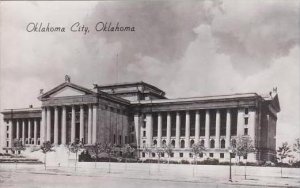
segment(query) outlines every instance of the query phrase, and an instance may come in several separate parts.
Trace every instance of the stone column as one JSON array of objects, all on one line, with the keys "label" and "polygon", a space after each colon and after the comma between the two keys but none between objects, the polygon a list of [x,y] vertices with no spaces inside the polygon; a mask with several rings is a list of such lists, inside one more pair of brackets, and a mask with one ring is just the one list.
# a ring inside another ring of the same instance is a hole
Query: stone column
[{"label": "stone column", "polygon": [[176,131],[175,144],[175,148],[179,148],[180,146],[180,114],[178,111],[176,114]]},{"label": "stone column", "polygon": [[251,138],[253,140],[253,144],[255,144],[255,139],[256,139],[255,135],[255,131],[256,117],[255,118],[256,114],[255,111],[250,111],[250,110],[249,108],[249,112],[248,127],[247,125],[248,129],[248,134]]},{"label": "stone column", "polygon": [[226,116],[226,135],[225,146],[226,148],[230,147],[231,143],[230,144],[231,130],[231,110],[229,109],[227,109]]},{"label": "stone column", "polygon": [[171,143],[171,116],[169,111],[167,114],[167,135],[166,133],[167,137],[166,143],[167,145]]},{"label": "stone column", "polygon": [[92,107],[93,106],[89,105],[88,110],[88,144],[92,144]]},{"label": "stone column", "polygon": [[27,126],[28,130],[28,133],[27,131],[28,135],[28,144],[32,144],[30,143],[31,137],[31,133],[32,121],[30,120],[28,120],[28,128]]},{"label": "stone column", "polygon": [[186,111],[185,126],[185,148],[189,148],[190,146],[190,115],[189,111]]},{"label": "stone column", "polygon": [[239,110],[238,108],[237,121],[237,136],[241,136],[244,135],[244,108],[240,108]]},{"label": "stone column", "polygon": [[48,142],[49,140],[52,144],[51,139],[51,108],[49,107],[48,106],[46,114],[47,118],[46,117],[47,122],[46,125],[47,129],[46,127],[47,131],[47,135],[46,138]]},{"label": "stone column", "polygon": [[45,139],[46,123],[46,108],[44,107],[42,107],[42,116],[40,126],[40,144],[44,144],[43,143]]},{"label": "stone column", "polygon": [[215,148],[219,148],[220,146],[220,119],[221,121],[220,116],[220,110],[217,110],[216,113],[216,131],[215,144]]},{"label": "stone column", "polygon": [[210,134],[209,136],[210,132],[210,115],[209,110],[206,110],[205,123],[205,147],[208,148],[209,148],[209,140]]},{"label": "stone column", "polygon": [[153,133],[152,135],[153,125],[152,118],[152,114],[148,113],[147,115],[146,113],[146,134],[147,140],[146,145],[149,147],[153,146],[152,145],[152,137]]},{"label": "stone column", "polygon": [[200,114],[198,109],[195,114],[195,143],[198,143],[199,142],[200,132]]},{"label": "stone column", "polygon": [[57,145],[58,143],[58,107],[56,107],[58,106],[54,107],[54,144]]},{"label": "stone column", "polygon": [[141,147],[140,146],[140,124],[139,126],[140,121],[140,117],[139,113],[135,113],[137,114],[134,114],[134,125],[135,129],[136,139],[137,148]]},{"label": "stone column", "polygon": [[37,119],[34,119],[34,145],[37,145]]},{"label": "stone column", "polygon": [[81,140],[84,144],[84,106],[82,105],[80,105],[80,142]]},{"label": "stone column", "polygon": [[62,106],[62,113],[61,122],[62,120],[61,125],[62,125],[61,130],[61,144],[65,145],[66,143],[66,113],[67,115],[66,110],[66,106]]},{"label": "stone column", "polygon": [[158,113],[158,123],[157,121],[158,125],[158,129],[157,140],[157,147],[161,147],[161,143],[162,131],[162,114],[160,113]]},{"label": "stone column", "polygon": [[74,142],[75,140],[75,130],[76,132],[75,127],[75,107],[73,104],[71,112],[71,142]]},{"label": "stone column", "polygon": [[23,118],[22,123],[22,142],[24,146],[25,144],[25,121]]},{"label": "stone column", "polygon": [[19,139],[20,137],[20,125],[19,120],[16,120],[16,139]]},{"label": "stone column", "polygon": [[12,147],[13,141],[13,124],[12,120],[9,120],[9,147]]},{"label": "stone column", "polygon": [[97,137],[97,107],[95,104],[93,107],[93,115],[92,119],[93,119],[92,136],[92,142],[93,144],[96,143],[97,140],[96,135]]}]

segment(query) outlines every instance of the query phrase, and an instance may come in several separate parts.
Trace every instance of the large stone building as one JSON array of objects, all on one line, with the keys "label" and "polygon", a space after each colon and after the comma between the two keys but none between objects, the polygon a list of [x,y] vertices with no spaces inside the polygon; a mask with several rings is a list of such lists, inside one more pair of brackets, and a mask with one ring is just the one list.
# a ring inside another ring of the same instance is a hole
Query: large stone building
[{"label": "large stone building", "polygon": [[130,143],[139,149],[137,154],[140,158],[157,157],[154,152],[150,157],[143,152],[143,147],[156,145],[156,147],[171,143],[174,147],[174,152],[171,156],[174,160],[191,159],[191,147],[193,143],[200,142],[207,148],[206,155],[200,155],[199,159],[209,157],[224,161],[229,159],[228,148],[238,135],[247,135],[251,137],[256,147],[256,152],[248,156],[249,161],[271,161],[275,160],[276,128],[277,114],[280,110],[277,93],[272,92],[267,96],[262,96],[255,93],[248,93],[188,98],[169,99],[165,96],[165,92],[154,86],[143,82],[129,83],[100,86],[94,84],[94,89],[90,90],[70,82],[67,76],[65,82],[51,90],[38,96],[43,106],[38,108],[16,109],[9,109],[2,112],[4,119],[3,123],[5,134],[1,141],[4,151],[9,152],[14,140],[19,139],[27,146],[39,145],[46,141],[50,141],[56,145],[67,144],[78,139],[87,145],[99,142],[109,142],[119,145]]}]

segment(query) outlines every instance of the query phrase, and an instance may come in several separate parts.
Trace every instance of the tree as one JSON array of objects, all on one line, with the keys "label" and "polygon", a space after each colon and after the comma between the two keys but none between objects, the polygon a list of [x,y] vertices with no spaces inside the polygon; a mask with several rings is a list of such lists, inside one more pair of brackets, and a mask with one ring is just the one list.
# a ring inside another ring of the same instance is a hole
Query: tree
[{"label": "tree", "polygon": [[105,143],[103,146],[103,147],[104,152],[108,155],[109,161],[109,168],[108,173],[112,172],[111,171],[111,165],[110,167],[111,157],[113,156],[116,149],[116,146],[110,143]]},{"label": "tree", "polygon": [[153,150],[153,151],[158,157],[158,171],[160,171],[160,159],[161,157],[164,153],[164,148],[162,147],[157,147],[157,145],[154,145]]},{"label": "tree", "polygon": [[76,158],[75,159],[75,172],[77,168],[77,161],[78,155],[78,151],[83,148],[83,146],[82,142],[77,139],[75,140],[77,141],[75,141],[68,146],[70,147],[68,147],[70,152],[75,153]]},{"label": "tree", "polygon": [[300,160],[300,138],[297,138],[295,143],[293,145],[293,151],[297,153],[298,153],[298,160]]},{"label": "tree", "polygon": [[281,166],[281,178],[282,176],[282,168],[283,160],[286,158],[291,156],[290,154],[292,150],[291,149],[287,142],[283,142],[281,146],[278,148],[277,153],[278,158],[276,159],[279,159],[281,163],[280,168]]},{"label": "tree", "polygon": [[[194,165],[198,164],[197,163],[197,160],[196,159],[199,154],[204,154],[202,153],[206,150],[203,144],[199,141],[199,142],[193,144],[191,149],[191,153],[193,154],[194,161]],[[195,171],[194,166],[193,168],[193,177],[195,173]]]},{"label": "tree", "polygon": [[[148,153],[149,158],[150,158],[151,154],[153,150],[151,147],[145,146],[143,148],[143,152],[146,153]],[[149,176],[151,172],[151,164],[149,159],[149,161]]]},{"label": "tree", "polygon": [[[12,145],[11,150],[13,153],[16,153],[17,157],[18,155],[21,151],[25,150],[25,148],[21,140],[19,139],[15,139]],[[16,163],[16,169],[17,167],[17,160],[15,161]]]},{"label": "tree", "polygon": [[53,148],[53,146],[50,141],[46,141],[42,144],[41,149],[44,154],[44,165],[46,171],[46,161],[47,153],[53,151],[54,151]]},{"label": "tree", "polygon": [[166,144],[163,145],[163,149],[164,151],[168,156],[168,165],[170,162],[170,158],[172,154],[174,149],[173,145],[169,143],[169,144],[166,145]]},{"label": "tree", "polygon": [[233,153],[238,156],[240,162],[240,157],[244,157],[246,161],[245,162],[245,173],[244,175],[246,180],[246,174],[247,158],[249,153],[251,153],[255,152],[255,150],[252,139],[248,136],[238,136],[235,144],[232,143],[233,149]]},{"label": "tree", "polygon": [[96,165],[99,158],[99,155],[104,152],[104,145],[100,143],[96,143],[90,146],[87,146],[86,148],[94,159],[95,163],[95,167],[96,169]]},{"label": "tree", "polygon": [[125,171],[127,168],[127,158],[131,156],[130,155],[136,150],[129,145],[130,144],[125,144],[121,149],[123,157],[125,158]]},{"label": "tree", "polygon": [[193,153],[194,159],[194,163],[196,163],[196,159],[199,154],[204,154],[202,153],[206,150],[203,144],[199,141],[199,142],[193,144],[191,150],[192,155]]}]

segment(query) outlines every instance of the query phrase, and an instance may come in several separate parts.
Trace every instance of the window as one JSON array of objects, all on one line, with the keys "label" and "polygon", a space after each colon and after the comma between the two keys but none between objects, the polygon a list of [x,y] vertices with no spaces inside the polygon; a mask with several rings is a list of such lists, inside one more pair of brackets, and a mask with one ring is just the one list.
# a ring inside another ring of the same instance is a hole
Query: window
[{"label": "window", "polygon": [[221,148],[225,148],[225,140],[223,138],[221,141]]},{"label": "window", "polygon": [[157,140],[154,140],[153,143],[155,145],[157,145]]},{"label": "window", "polygon": [[189,153],[189,157],[192,158],[193,156],[193,154],[191,153]]},{"label": "window", "polygon": [[6,137],[7,135],[7,138],[9,138],[9,134],[7,133]]},{"label": "window", "polygon": [[224,153],[220,153],[220,158],[224,158]]},{"label": "window", "polygon": [[215,142],[216,141],[212,140],[210,142],[210,148],[215,148]]},{"label": "window", "polygon": [[248,135],[248,128],[244,128],[244,135]]},{"label": "window", "polygon": [[179,153],[179,155],[182,159],[183,156],[183,153]]},{"label": "window", "polygon": [[161,157],[164,157],[164,153],[161,153]]},{"label": "window", "polygon": [[128,139],[126,135],[125,137],[125,144],[129,143],[128,142],[128,140],[126,139]]},{"label": "window", "polygon": [[142,153],[142,157],[144,158],[145,157],[145,153],[143,151]]},{"label": "window", "polygon": [[143,131],[143,137],[146,137],[146,131]]},{"label": "window", "polygon": [[232,147],[235,148],[236,148],[236,140],[234,139],[232,139],[231,142]]},{"label": "window", "polygon": [[123,136],[119,135],[119,143],[121,146],[122,142],[122,137]]},{"label": "window", "polygon": [[181,148],[184,148],[185,146],[185,141],[183,140],[181,140],[180,145]]},{"label": "window", "polygon": [[194,143],[194,140],[191,140],[190,143],[190,147],[192,147]]},{"label": "window", "polygon": [[8,125],[6,130],[9,131],[9,127]]},{"label": "window", "polygon": [[214,154],[213,153],[209,153],[209,157],[214,157]]},{"label": "window", "polygon": [[175,146],[175,140],[171,140],[173,141],[171,143],[174,148]]},{"label": "window", "polygon": [[204,140],[201,140],[200,144],[202,145],[200,146],[204,146],[205,142]]},{"label": "window", "polygon": [[171,152],[170,157],[174,157],[174,153],[172,153]]},{"label": "window", "polygon": [[200,153],[199,156],[201,158],[203,158],[203,153]]},{"label": "window", "polygon": [[9,141],[6,142],[6,147],[9,147]]},{"label": "window", "polygon": [[152,157],[155,157],[155,153],[152,153]]},{"label": "window", "polygon": [[247,125],[248,125],[248,117],[245,117],[244,120],[244,124]]},{"label": "window", "polygon": [[247,160],[245,159],[247,159],[247,155],[246,155],[242,157],[244,158],[243,159]]},{"label": "window", "polygon": [[247,108],[245,108],[245,114],[248,114],[249,113],[249,109]]},{"label": "window", "polygon": [[114,144],[116,144],[116,135],[114,133]]},{"label": "window", "polygon": [[163,140],[162,143],[164,146],[166,144],[166,140]]}]

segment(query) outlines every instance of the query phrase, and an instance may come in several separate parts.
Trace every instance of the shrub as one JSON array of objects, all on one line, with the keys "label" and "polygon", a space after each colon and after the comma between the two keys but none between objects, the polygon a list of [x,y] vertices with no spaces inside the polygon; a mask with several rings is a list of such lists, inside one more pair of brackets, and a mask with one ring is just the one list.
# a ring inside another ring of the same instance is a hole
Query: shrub
[{"label": "shrub", "polygon": [[[229,165],[229,162],[219,162],[219,165]],[[232,164],[233,164],[233,163],[232,162]]]},{"label": "shrub", "polygon": [[294,163],[293,162],[292,167],[299,168],[300,168],[300,161],[298,161]]},{"label": "shrub", "polygon": [[276,166],[283,167],[291,167],[291,165],[287,163],[283,163],[279,162],[279,164],[278,162]]},{"label": "shrub", "polygon": [[209,158],[207,159],[203,160],[205,161],[200,161],[199,164],[210,165],[218,165],[219,164],[219,160],[217,159],[213,159]]},{"label": "shrub", "polygon": [[190,164],[190,162],[186,160],[181,160],[180,163],[183,164]]}]

